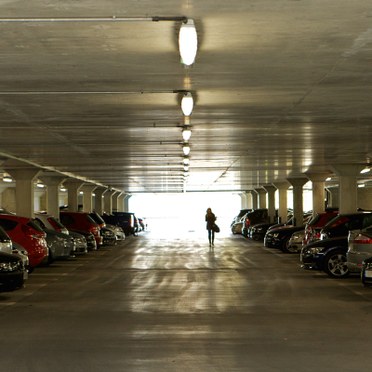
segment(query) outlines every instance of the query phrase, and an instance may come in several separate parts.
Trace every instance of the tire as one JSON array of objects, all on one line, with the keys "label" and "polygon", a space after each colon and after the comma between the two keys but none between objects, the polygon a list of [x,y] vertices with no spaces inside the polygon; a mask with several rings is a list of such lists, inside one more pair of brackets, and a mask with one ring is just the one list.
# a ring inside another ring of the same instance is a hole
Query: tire
[{"label": "tire", "polygon": [[294,250],[293,247],[292,248],[289,244],[289,239],[290,241],[289,237],[287,240],[286,238],[282,245],[281,250],[285,253],[289,253],[293,254],[294,253],[298,253],[297,249]]},{"label": "tire", "polygon": [[324,260],[324,270],[330,277],[335,278],[343,278],[348,276],[350,272],[347,266],[347,261],[346,254],[344,251],[340,250],[335,250],[326,256]]}]

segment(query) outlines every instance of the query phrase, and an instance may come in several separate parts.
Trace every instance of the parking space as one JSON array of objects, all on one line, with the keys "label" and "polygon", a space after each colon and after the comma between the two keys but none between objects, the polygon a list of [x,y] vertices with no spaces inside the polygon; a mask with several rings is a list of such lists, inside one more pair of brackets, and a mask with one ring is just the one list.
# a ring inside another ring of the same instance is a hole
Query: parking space
[{"label": "parking space", "polygon": [[363,287],[357,277],[335,280],[318,271],[304,271],[299,264],[298,255],[283,254],[279,250],[264,248],[262,243],[248,240],[242,236],[220,235],[216,240],[214,251],[209,248],[206,237],[191,232],[186,236],[168,238],[146,231],[137,237],[128,237],[124,242],[65,261],[56,261],[49,267],[36,268],[22,290],[0,294],[0,323],[2,331],[1,346],[2,370],[7,371],[156,371],[304,371],[364,370],[371,360],[369,342],[371,330],[372,290]]}]

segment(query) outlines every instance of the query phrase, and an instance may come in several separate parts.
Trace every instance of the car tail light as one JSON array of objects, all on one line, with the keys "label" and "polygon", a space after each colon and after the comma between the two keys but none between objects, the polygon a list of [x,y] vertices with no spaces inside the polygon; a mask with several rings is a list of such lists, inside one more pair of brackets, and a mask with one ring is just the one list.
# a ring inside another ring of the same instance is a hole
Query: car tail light
[{"label": "car tail light", "polygon": [[31,227],[26,225],[22,225],[22,231],[27,235],[33,238],[38,238],[43,237],[46,235],[37,231]]},{"label": "car tail light", "polygon": [[362,234],[360,234],[356,236],[353,242],[356,244],[372,244],[372,238],[364,235]]}]

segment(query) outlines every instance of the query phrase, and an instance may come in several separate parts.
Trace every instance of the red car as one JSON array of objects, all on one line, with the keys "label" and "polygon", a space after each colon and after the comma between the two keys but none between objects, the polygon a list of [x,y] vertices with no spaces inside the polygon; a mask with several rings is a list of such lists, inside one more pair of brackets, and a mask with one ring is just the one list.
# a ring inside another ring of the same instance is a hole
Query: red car
[{"label": "red car", "polygon": [[320,213],[315,214],[308,222],[305,226],[305,232],[303,242],[303,246],[309,243],[320,239],[320,231],[330,220],[338,215],[338,209],[330,209]]},{"label": "red car", "polygon": [[31,270],[42,262],[48,255],[48,249],[46,239],[46,234],[31,218],[8,214],[0,214],[0,224],[9,236],[13,242],[17,243],[21,246],[28,252],[29,262],[29,266]]},{"label": "red car", "polygon": [[98,224],[93,220],[89,213],[83,212],[78,212],[60,211],[60,220],[63,225],[69,230],[77,232],[84,232],[93,234],[96,242],[97,248],[103,244],[103,239],[100,232],[100,228]]}]

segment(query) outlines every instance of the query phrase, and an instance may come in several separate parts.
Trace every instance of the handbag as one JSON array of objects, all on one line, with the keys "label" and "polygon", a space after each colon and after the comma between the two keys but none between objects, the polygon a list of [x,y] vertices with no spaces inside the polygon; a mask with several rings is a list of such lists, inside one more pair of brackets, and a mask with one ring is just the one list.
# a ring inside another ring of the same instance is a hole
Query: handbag
[{"label": "handbag", "polygon": [[213,231],[217,233],[220,232],[220,229],[218,225],[214,223],[213,227],[212,228]]}]

